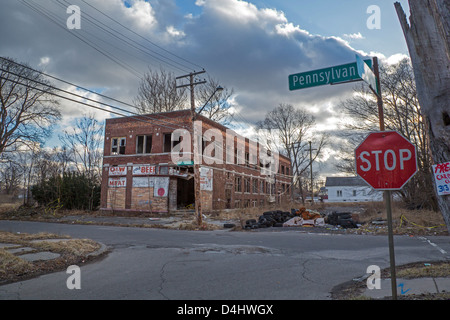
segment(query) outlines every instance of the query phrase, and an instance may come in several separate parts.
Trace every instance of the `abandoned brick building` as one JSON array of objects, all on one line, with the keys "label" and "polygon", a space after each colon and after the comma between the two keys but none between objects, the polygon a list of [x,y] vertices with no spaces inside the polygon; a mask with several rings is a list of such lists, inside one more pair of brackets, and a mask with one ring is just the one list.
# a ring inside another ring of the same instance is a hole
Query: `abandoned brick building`
[{"label": "abandoned brick building", "polygon": [[[193,208],[195,202],[193,154],[194,147],[192,141],[187,133],[192,133],[193,124],[190,109],[164,113],[110,119],[106,119],[101,196],[101,210],[127,213],[169,213],[182,209]],[[271,156],[272,162],[269,166],[263,160],[262,153],[257,153],[258,144],[240,136],[230,129],[203,116],[197,115],[195,123],[202,136],[200,170],[200,194],[203,212],[210,212],[216,210],[262,206],[288,200],[291,193],[291,166],[289,158],[277,154],[277,164],[273,167],[275,157],[266,151]],[[208,132],[212,132],[217,135],[212,139]],[[278,172],[271,172],[272,168],[276,168]]]}]

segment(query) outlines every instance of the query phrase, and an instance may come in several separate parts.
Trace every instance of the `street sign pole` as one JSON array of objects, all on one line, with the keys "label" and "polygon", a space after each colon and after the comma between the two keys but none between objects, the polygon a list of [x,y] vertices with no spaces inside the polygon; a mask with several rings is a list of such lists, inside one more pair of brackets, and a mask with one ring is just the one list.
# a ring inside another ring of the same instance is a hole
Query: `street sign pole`
[{"label": "street sign pole", "polygon": [[[392,197],[391,190],[384,190],[384,197],[388,223],[388,239],[389,247],[390,265],[391,283],[392,299],[397,301],[397,288],[395,260],[394,242],[393,235],[392,213],[392,209],[391,198]],[[373,57],[373,68],[376,79],[376,84],[377,88],[372,88],[376,90],[377,101],[379,121],[380,131],[385,131],[384,117],[382,96],[380,82],[378,61],[377,57]]]}]

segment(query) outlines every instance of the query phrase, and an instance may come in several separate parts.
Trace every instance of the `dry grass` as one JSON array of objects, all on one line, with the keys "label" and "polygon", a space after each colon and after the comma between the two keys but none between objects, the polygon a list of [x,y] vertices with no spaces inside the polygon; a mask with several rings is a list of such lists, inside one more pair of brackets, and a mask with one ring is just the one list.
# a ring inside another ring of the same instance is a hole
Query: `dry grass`
[{"label": "dry grass", "polygon": [[66,235],[60,235],[48,233],[43,232],[35,234],[19,233],[15,233],[0,231],[0,242],[5,243],[14,243],[27,244],[31,241],[35,240],[50,239],[70,239],[70,237]]},{"label": "dry grass", "polygon": [[9,195],[5,195],[1,194],[0,197],[0,213],[1,213],[17,209],[23,202],[23,200],[16,199]]},{"label": "dry grass", "polygon": [[26,261],[3,249],[0,249],[0,279],[1,279],[11,274],[15,274],[19,275],[24,274],[33,270],[33,264]]},{"label": "dry grass", "polygon": [[[20,258],[20,254],[15,255],[5,249],[0,249],[0,283],[15,281],[28,278],[49,272],[61,270],[72,264],[77,264],[86,262],[88,254],[100,249],[100,244],[88,239],[70,239],[70,237],[47,233],[30,234],[22,233],[13,233],[0,231],[0,242],[12,244],[17,244],[16,248],[27,247],[34,249],[32,252],[48,251],[60,254],[60,257],[53,260],[29,262]],[[60,241],[44,241],[49,239],[64,239]]]},{"label": "dry grass", "polygon": [[450,262],[443,262],[441,263],[433,263],[427,264],[423,263],[410,266],[406,266],[400,269],[396,272],[397,277],[402,278],[411,279],[409,278],[431,277],[435,278],[442,277],[450,277]]},{"label": "dry grass", "polygon": [[[392,216],[394,233],[399,234],[424,235],[448,235],[448,231],[441,213],[430,210],[423,209],[415,210],[408,210],[398,203],[394,203],[392,209]],[[387,213],[383,203],[374,203],[369,205],[365,208],[365,212],[361,216],[361,222],[368,224],[372,221],[378,219],[387,220]]]},{"label": "dry grass", "polygon": [[88,239],[75,239],[71,240],[66,240],[55,242],[43,241],[35,243],[32,243],[32,247],[40,250],[41,251],[47,251],[77,256],[83,256],[100,249],[100,245],[96,242]]}]

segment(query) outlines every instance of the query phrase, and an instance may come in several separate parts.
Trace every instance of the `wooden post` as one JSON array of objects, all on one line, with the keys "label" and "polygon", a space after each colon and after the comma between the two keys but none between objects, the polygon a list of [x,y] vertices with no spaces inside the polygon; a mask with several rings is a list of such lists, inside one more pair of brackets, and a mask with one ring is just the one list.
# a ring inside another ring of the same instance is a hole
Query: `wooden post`
[{"label": "wooden post", "polygon": [[[391,284],[392,299],[397,301],[397,290],[396,277],[395,262],[394,241],[393,237],[392,216],[391,191],[387,189],[384,193],[385,206],[387,215],[388,225],[388,236],[389,250],[390,262]],[[380,131],[385,131],[384,116],[382,96],[379,73],[379,68],[378,61],[377,57],[373,57],[373,63],[374,73],[376,77],[377,88],[373,88],[377,98],[378,113],[379,121]]]}]

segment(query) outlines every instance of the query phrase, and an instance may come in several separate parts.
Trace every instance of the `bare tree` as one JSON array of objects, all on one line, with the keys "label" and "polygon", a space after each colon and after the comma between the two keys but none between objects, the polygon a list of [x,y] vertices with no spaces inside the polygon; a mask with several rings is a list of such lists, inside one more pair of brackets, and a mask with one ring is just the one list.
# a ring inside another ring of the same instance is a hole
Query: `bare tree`
[{"label": "bare tree", "polygon": [[0,164],[0,192],[3,188],[4,193],[8,195],[14,195],[19,189],[21,185],[22,177],[23,174],[22,169],[19,163],[10,157],[9,157],[2,160]]},{"label": "bare tree", "polygon": [[25,65],[16,63],[13,59],[0,58],[0,154],[6,151],[14,151],[22,145],[37,141],[41,141],[51,133],[51,125],[61,118],[57,102],[52,95],[53,89],[48,86],[49,82],[44,78],[42,74],[32,69]]},{"label": "bare tree", "polygon": [[[101,147],[103,139],[103,126],[95,119],[93,115],[84,115],[83,117],[76,119],[74,127],[69,131],[65,130],[64,135],[60,135],[60,139],[66,149],[70,150],[71,158],[78,172],[86,174],[93,182],[100,178],[101,172],[102,154]],[[66,158],[63,160],[67,160],[67,155],[61,155]]]},{"label": "bare tree", "polygon": [[197,87],[196,98],[199,102],[198,104],[200,108],[204,107],[203,108],[200,113],[201,114],[212,120],[220,123],[225,126],[230,124],[233,115],[231,111],[232,107],[231,98],[235,90],[231,89],[223,88],[222,92],[217,92],[217,89],[220,85],[219,81],[210,77],[209,77],[205,85]]},{"label": "bare tree", "polygon": [[[295,108],[289,104],[281,104],[277,107],[268,113],[263,121],[257,123],[257,129],[259,134],[266,139],[268,149],[272,150],[276,149],[278,153],[286,155],[293,163],[293,167],[294,185],[298,184],[302,198],[304,202],[304,196],[302,178],[302,174],[311,166],[311,161],[315,161],[320,154],[326,144],[327,136],[323,134],[311,134],[315,124],[315,118],[303,109],[299,108]],[[315,149],[310,158],[309,145],[309,140]]]},{"label": "bare tree", "polygon": [[[429,0],[427,1],[409,1],[410,13],[409,25],[401,4],[397,2],[394,4],[406,40],[414,71],[418,97],[421,107],[421,113],[424,118],[425,124],[428,131],[428,136],[432,158],[435,164],[450,161],[450,114],[449,110],[450,92],[450,6],[448,0]],[[445,196],[437,196],[437,202],[450,233],[450,195]]]},{"label": "bare tree", "polygon": [[39,143],[35,142],[36,143],[29,144],[27,149],[19,152],[15,153],[16,160],[20,165],[22,172],[23,181],[23,185],[26,191],[24,199],[24,205],[31,205],[31,188],[32,184],[36,181],[37,176],[34,174],[36,169],[36,164],[39,158],[42,154],[41,151],[41,147]]},{"label": "bare tree", "polygon": [[142,80],[138,89],[138,93],[134,101],[135,106],[140,114],[144,114],[166,112],[182,109],[185,107],[187,99],[186,90],[185,88],[177,89],[176,78],[172,73],[168,72],[162,68],[158,71],[149,69]]}]

